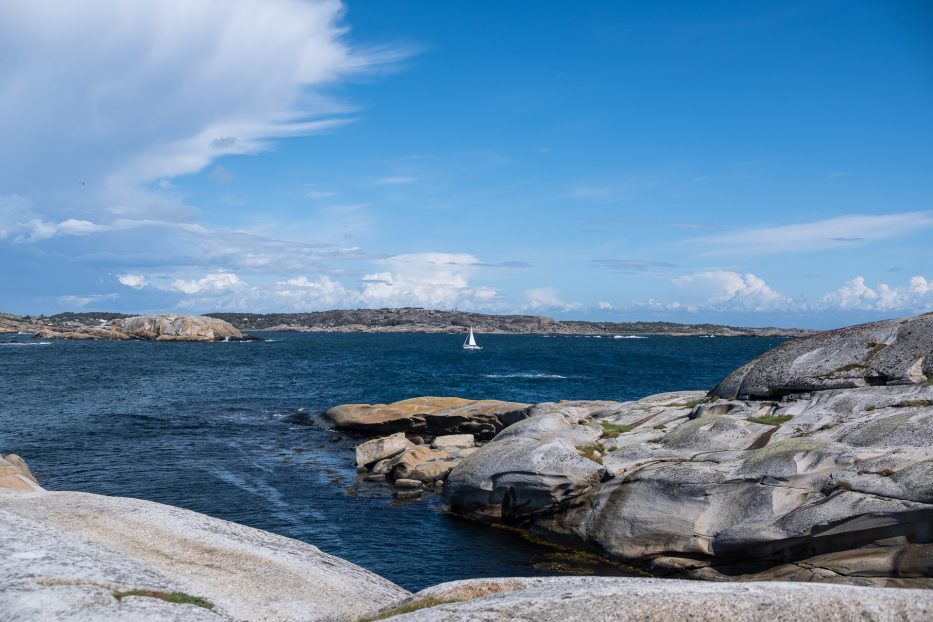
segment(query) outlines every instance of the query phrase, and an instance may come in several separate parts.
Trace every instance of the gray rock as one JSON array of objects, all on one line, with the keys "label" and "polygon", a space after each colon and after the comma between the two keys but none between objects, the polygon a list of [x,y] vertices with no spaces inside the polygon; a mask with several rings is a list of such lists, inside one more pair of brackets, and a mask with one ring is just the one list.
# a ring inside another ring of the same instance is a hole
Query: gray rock
[{"label": "gray rock", "polygon": [[[354,619],[393,604],[408,595],[406,591],[369,572],[298,541],[177,508],[139,500],[68,492],[0,492],[0,550],[4,550],[4,562],[0,567],[0,610],[5,620],[299,620]],[[212,602],[214,611],[191,605],[179,605],[148,597],[132,597],[119,601],[116,594],[136,589],[183,593]]]},{"label": "gray rock", "polygon": [[933,313],[900,320],[888,320],[844,328],[789,341],[744,365],[724,379],[710,394],[716,397],[734,399],[738,397],[765,398],[826,389],[903,384],[923,384],[933,377]]},{"label": "gray rock", "polygon": [[575,448],[560,439],[542,443],[534,438],[506,437],[489,443],[465,459],[450,472],[443,490],[443,496],[453,512],[481,519],[516,520],[541,512],[552,511],[567,501],[581,494],[597,484],[605,473],[602,466],[581,456]]},{"label": "gray rock", "polygon": [[446,451],[450,451],[456,449],[470,448],[474,447],[474,438],[472,434],[457,434],[453,435],[444,435],[436,437],[430,447]]},{"label": "gray rock", "polygon": [[394,481],[394,485],[397,489],[401,489],[418,490],[422,489],[424,485],[422,481],[413,479],[398,479]]},{"label": "gray rock", "polygon": [[389,436],[371,440],[363,443],[355,448],[356,465],[368,467],[381,460],[393,457],[401,453],[414,446],[414,444],[407,440],[404,433],[400,432]]},{"label": "gray rock", "polygon": [[[924,367],[930,351],[928,326],[933,316],[879,323],[787,343],[733,374],[743,388],[743,399],[706,397],[701,393],[670,393],[603,407],[588,417],[553,402],[531,407],[532,416],[509,427],[450,472],[443,494],[453,512],[478,520],[507,522],[565,542],[573,541],[622,561],[643,565],[660,574],[703,579],[785,579],[908,587],[933,585],[933,417],[933,384],[909,384]],[[855,353],[866,353],[865,339],[885,338],[886,347],[870,346],[868,379],[884,377],[885,384],[837,388],[819,374]],[[589,468],[568,476],[573,459],[583,461]],[[555,453],[540,459],[544,447]]]},{"label": "gray rock", "polygon": [[883,622],[920,622],[933,618],[933,592],[926,590],[895,590],[835,585],[818,585],[781,582],[755,583],[721,583],[639,578],[591,577],[546,577],[534,578],[477,579],[440,584],[417,593],[410,600],[414,603],[442,603],[407,614],[387,619],[410,622],[486,622],[505,619],[541,622],[564,622],[590,620],[610,622],[667,622],[674,620],[746,622],[808,620]]}]

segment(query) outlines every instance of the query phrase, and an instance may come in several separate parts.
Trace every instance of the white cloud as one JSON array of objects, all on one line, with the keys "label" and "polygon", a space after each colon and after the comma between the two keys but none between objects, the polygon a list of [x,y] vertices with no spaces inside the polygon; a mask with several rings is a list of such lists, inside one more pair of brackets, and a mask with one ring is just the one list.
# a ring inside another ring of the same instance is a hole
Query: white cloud
[{"label": "white cloud", "polygon": [[613,310],[614,306],[610,303],[606,301],[599,301],[597,306],[599,310]]},{"label": "white cloud", "polygon": [[522,293],[525,304],[522,309],[529,309],[535,311],[545,309],[554,309],[568,311],[583,308],[580,303],[564,301],[560,298],[556,289],[552,287],[540,287],[526,290]]},{"label": "white cloud", "polygon": [[750,255],[824,250],[836,248],[847,248],[853,245],[904,236],[933,227],[933,211],[878,215],[848,215],[820,221],[738,231],[733,233],[706,236],[689,241],[693,245],[699,244],[708,249],[704,254],[710,255],[733,254],[746,254]]},{"label": "white cloud", "polygon": [[853,279],[845,283],[838,289],[825,295],[820,301],[825,304],[842,309],[862,309],[868,307],[874,306],[876,300],[879,298],[878,293],[866,285],[864,277],[858,276]]},{"label": "white cloud", "polygon": [[216,272],[218,273],[209,274],[200,279],[194,280],[188,280],[178,279],[173,282],[170,289],[187,294],[202,294],[220,292],[230,289],[243,287],[245,284],[235,273],[229,272]]},{"label": "white cloud", "polygon": [[142,288],[148,286],[148,281],[145,276],[134,274],[123,274],[118,276],[118,281],[123,285],[134,288]]},{"label": "white cloud", "polygon": [[[59,233],[90,234],[117,218],[189,220],[196,214],[172,194],[171,178],[201,170],[222,155],[255,153],[267,148],[269,139],[308,134],[347,122],[347,108],[328,100],[320,89],[351,74],[382,67],[406,54],[397,50],[360,54],[345,42],[344,6],[336,0],[208,0],[179,4],[172,0],[127,0],[116,7],[108,0],[88,0],[51,7],[47,2],[7,2],[0,9],[0,83],[16,86],[0,90],[0,135],[5,143],[0,153],[0,192],[30,198],[35,218],[20,219],[20,242],[47,239]],[[0,237],[10,237],[6,222],[0,207]],[[228,178],[221,166],[215,176]]]},{"label": "white cloud", "polygon": [[880,282],[874,289],[868,285],[863,277],[858,276],[843,284],[840,288],[823,296],[820,302],[823,308],[850,310],[865,310],[903,312],[921,312],[933,309],[933,280],[929,280],[922,275],[912,276],[906,286],[893,286]]},{"label": "white cloud", "polygon": [[749,311],[763,311],[785,309],[792,302],[788,298],[780,294],[765,283],[763,279],[751,273],[743,275],[730,271],[703,271],[672,279],[672,282],[679,291],[680,300],[674,304],[675,309],[682,307],[692,310],[703,308],[713,308]]},{"label": "white cloud", "polygon": [[385,270],[365,275],[360,296],[366,306],[394,306],[411,305],[438,308],[451,308],[465,306],[478,308],[497,296],[494,289],[486,287],[472,287],[469,280],[476,274],[481,262],[473,255],[432,252],[397,255],[376,262]]}]

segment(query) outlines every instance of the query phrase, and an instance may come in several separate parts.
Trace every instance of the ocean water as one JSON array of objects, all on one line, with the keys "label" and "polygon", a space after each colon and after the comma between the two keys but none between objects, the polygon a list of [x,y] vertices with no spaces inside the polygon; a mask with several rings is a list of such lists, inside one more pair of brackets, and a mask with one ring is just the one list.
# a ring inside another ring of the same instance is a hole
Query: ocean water
[{"label": "ocean water", "polygon": [[[476,524],[442,513],[436,494],[421,502],[396,503],[386,487],[357,480],[351,441],[330,442],[331,430],[296,423],[293,415],[299,408],[314,413],[344,402],[385,403],[423,394],[535,402],[565,399],[630,400],[661,391],[709,388],[735,367],[782,342],[780,338],[721,338],[659,337],[620,339],[573,336],[477,335],[483,351],[462,351],[462,335],[258,333],[269,341],[232,343],[179,343],[36,340],[24,335],[0,335],[0,452],[22,454],[46,488],[135,497],[175,505],[306,541],[414,590],[443,581],[484,576],[552,574],[556,571],[581,572],[553,549],[506,530]],[[623,574],[624,569],[596,565],[587,571]]]}]

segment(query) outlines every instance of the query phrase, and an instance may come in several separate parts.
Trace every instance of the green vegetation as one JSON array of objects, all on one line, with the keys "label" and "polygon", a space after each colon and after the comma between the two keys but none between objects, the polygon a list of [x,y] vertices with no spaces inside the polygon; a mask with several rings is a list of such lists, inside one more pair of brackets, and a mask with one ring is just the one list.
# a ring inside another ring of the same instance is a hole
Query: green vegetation
[{"label": "green vegetation", "polygon": [[597,444],[593,445],[577,446],[576,449],[581,452],[582,456],[599,464],[602,464],[603,447]]},{"label": "green vegetation", "polygon": [[599,422],[603,429],[603,433],[602,436],[606,438],[617,438],[620,434],[628,432],[632,430],[633,426],[622,424],[615,424],[603,421]]},{"label": "green vegetation", "polygon": [[432,597],[426,597],[406,602],[394,607],[369,616],[365,616],[358,619],[358,622],[373,622],[399,615],[405,614],[440,605],[460,602],[464,599],[447,599]]},{"label": "green vegetation", "polygon": [[748,417],[747,420],[748,421],[765,425],[778,426],[792,419],[792,415],[786,415],[776,416],[768,415],[766,416],[758,416]]},{"label": "green vegetation", "polygon": [[922,407],[933,406],[933,400],[905,400],[900,402],[895,405],[897,407]]},{"label": "green vegetation", "polygon": [[658,430],[666,430],[666,425],[662,423],[654,426],[653,425],[653,429]]},{"label": "green vegetation", "polygon": [[868,358],[871,359],[876,355],[882,350],[888,346],[884,343],[870,342],[869,345],[870,349],[868,353]]},{"label": "green vegetation", "polygon": [[852,485],[849,481],[845,480],[838,480],[836,483],[836,489],[840,490],[851,491],[852,489]]},{"label": "green vegetation", "polygon": [[587,425],[588,421],[585,419],[579,419],[577,422],[577,424],[582,425]]},{"label": "green vegetation", "polygon": [[818,431],[823,431],[831,429],[836,426],[835,425],[830,423],[828,423],[821,425],[818,429]]},{"label": "green vegetation", "polygon": [[875,410],[876,410],[877,407],[874,405],[869,405],[866,409],[867,412],[871,412]]},{"label": "green vegetation", "polygon": [[213,609],[215,605],[205,599],[197,597],[181,592],[171,592],[143,589],[135,589],[126,591],[118,591],[113,593],[114,597],[118,600],[128,597],[135,596],[154,598],[176,604],[189,604],[208,609]]},{"label": "green vegetation", "polygon": [[693,408],[700,404],[705,402],[708,401],[707,398],[699,398],[692,400],[688,401],[685,405],[685,407],[689,408]]}]

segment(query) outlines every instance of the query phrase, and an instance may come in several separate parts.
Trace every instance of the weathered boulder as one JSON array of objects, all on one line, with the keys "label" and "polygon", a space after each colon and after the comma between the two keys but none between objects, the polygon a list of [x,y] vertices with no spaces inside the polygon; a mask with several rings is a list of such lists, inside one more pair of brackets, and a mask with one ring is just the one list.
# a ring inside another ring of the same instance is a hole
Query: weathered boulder
[{"label": "weathered boulder", "polygon": [[0,489],[23,491],[41,490],[37,480],[24,460],[16,454],[9,454],[5,456],[0,456]]},{"label": "weathered boulder", "polygon": [[454,466],[455,461],[450,460],[447,452],[432,449],[426,446],[413,446],[413,447],[391,459],[386,466],[386,473],[392,480],[403,479],[413,479],[425,482],[433,482],[439,479],[443,479]]},{"label": "weathered boulder", "polygon": [[381,460],[393,457],[415,446],[400,432],[387,437],[370,440],[356,447],[355,450],[356,464],[360,467],[367,467]]},{"label": "weathered boulder", "polygon": [[460,398],[430,397],[419,397],[388,404],[350,404],[333,407],[324,412],[323,416],[331,421],[336,428],[374,435],[402,432],[432,436],[464,434],[470,434],[481,440],[489,439],[506,426],[528,416],[528,405],[494,400],[468,400]]},{"label": "weathered boulder", "polygon": [[566,622],[570,620],[600,620],[606,622],[667,622],[671,620],[753,622],[764,620],[817,620],[882,622],[923,621],[933,617],[933,591],[911,589],[893,590],[837,585],[818,585],[781,582],[737,584],[642,578],[602,577],[514,577],[449,582],[428,588],[414,595],[397,608],[416,611],[385,619],[412,622],[474,622],[510,619],[533,620],[537,622]]},{"label": "weathered boulder", "polygon": [[239,340],[245,338],[240,331],[227,322],[212,317],[168,314],[158,314],[132,317],[114,321],[113,325],[116,330],[134,338],[168,341],[206,341]]},{"label": "weathered boulder", "polygon": [[740,367],[713,389],[711,395],[724,399],[747,398],[778,398],[784,395],[837,388],[906,384],[923,384],[933,378],[933,312],[919,316],[898,320],[888,320],[828,331],[811,336],[789,341]]},{"label": "weathered boulder", "polygon": [[490,442],[462,461],[451,471],[444,485],[443,494],[453,512],[479,519],[515,521],[543,512],[553,511],[598,484],[605,472],[601,465],[584,457],[571,445],[559,438],[544,442],[531,438],[507,437]]},{"label": "weathered boulder", "polygon": [[[359,567],[325,553],[308,544],[181,509],[140,500],[67,492],[14,492],[0,488],[0,549],[5,552],[0,572],[0,617],[11,620],[267,620],[353,620],[395,603],[409,595],[405,590]],[[163,601],[172,592],[184,595],[190,604]]]}]

